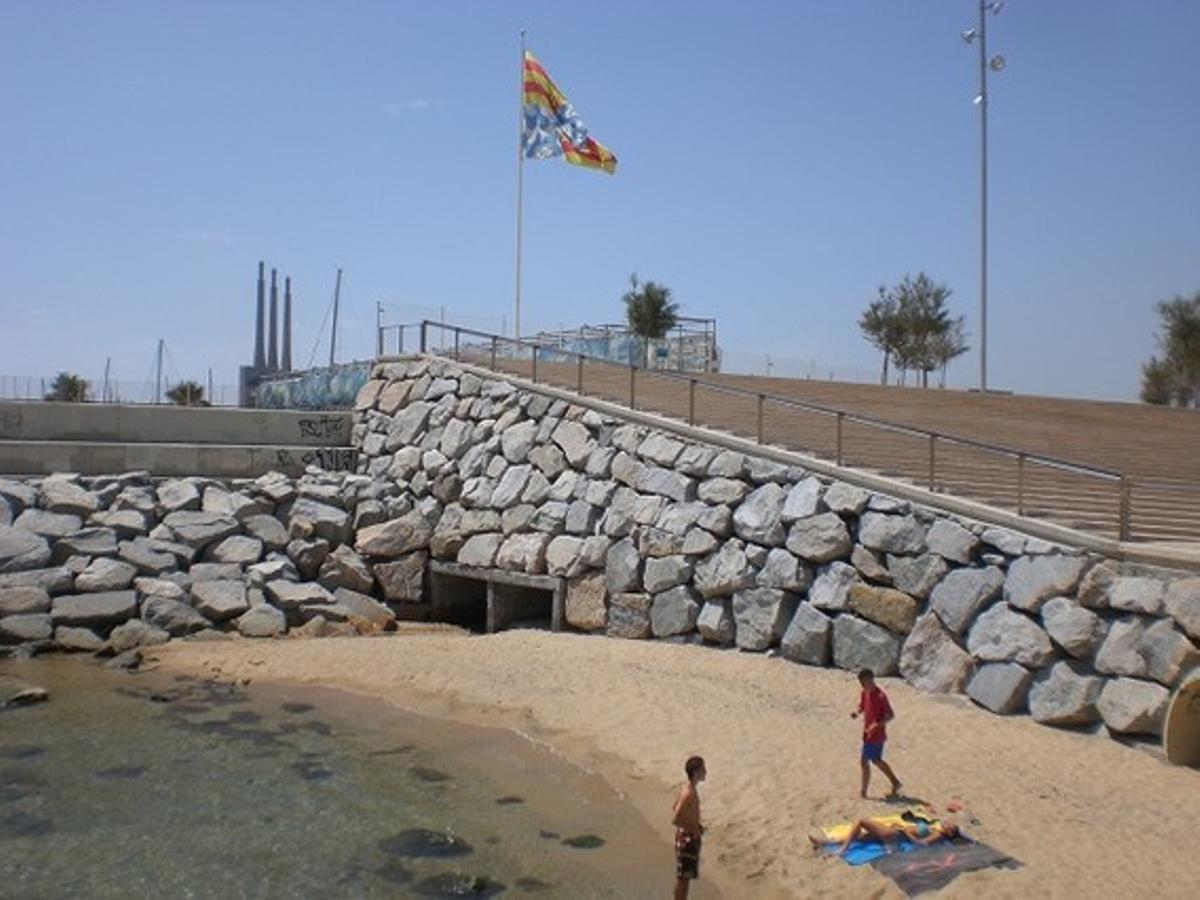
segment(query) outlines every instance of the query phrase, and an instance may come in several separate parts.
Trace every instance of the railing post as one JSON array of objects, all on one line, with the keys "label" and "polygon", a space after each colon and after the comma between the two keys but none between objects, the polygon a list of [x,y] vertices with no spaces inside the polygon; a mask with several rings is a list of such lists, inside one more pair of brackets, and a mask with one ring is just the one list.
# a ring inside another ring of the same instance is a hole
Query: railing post
[{"label": "railing post", "polygon": [[1119,519],[1118,538],[1122,541],[1129,541],[1131,537],[1131,510],[1132,498],[1131,494],[1132,486],[1129,478],[1125,475],[1121,475],[1119,490]]},{"label": "railing post", "polygon": [[405,333],[408,326],[400,325],[398,328],[398,355],[403,355],[404,351]]},{"label": "railing post", "polygon": [[454,357],[455,361],[458,361],[460,357],[460,327],[456,326],[454,328]]},{"label": "railing post", "polygon": [[762,393],[758,393],[757,398],[757,442],[761,445],[764,441],[764,417],[765,395]]},{"label": "railing post", "polygon": [[491,347],[490,349],[491,363],[490,367],[492,371],[497,371],[497,351],[498,339],[494,334],[491,338]]},{"label": "railing post", "polygon": [[695,424],[695,398],[697,379],[689,377],[688,415],[688,424],[694,426]]},{"label": "railing post", "polygon": [[1018,453],[1017,458],[1018,467],[1017,472],[1017,510],[1019,515],[1024,515],[1025,461],[1025,453]]},{"label": "railing post", "polygon": [[935,475],[936,469],[936,434],[930,434],[929,439],[929,467],[928,478],[929,482],[928,486],[930,491],[934,491],[936,483]]},{"label": "railing post", "polygon": [[536,384],[537,382],[537,366],[538,346],[536,343],[532,345],[531,374],[532,381]]},{"label": "railing post", "polygon": [[420,327],[420,352],[423,354],[427,352],[427,327],[428,323],[426,320],[422,320]]},{"label": "railing post", "polygon": [[631,363],[630,368],[629,397],[629,403],[630,409],[635,409],[635,398],[636,366]]},{"label": "railing post", "polygon": [[584,355],[580,353],[577,360],[577,393],[582,396],[584,392]]},{"label": "railing post", "polygon": [[843,462],[843,433],[844,413],[838,412],[836,415],[836,464],[841,466]]}]

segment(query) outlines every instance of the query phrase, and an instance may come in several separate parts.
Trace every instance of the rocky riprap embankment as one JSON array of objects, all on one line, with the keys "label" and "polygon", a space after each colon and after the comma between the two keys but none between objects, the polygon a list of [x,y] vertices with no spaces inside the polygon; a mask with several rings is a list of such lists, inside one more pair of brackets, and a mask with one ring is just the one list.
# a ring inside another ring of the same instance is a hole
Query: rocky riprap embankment
[{"label": "rocky riprap embankment", "polygon": [[396,614],[374,594],[387,595],[389,569],[381,580],[353,547],[354,530],[409,512],[412,496],[398,487],[359,476],[312,471],[297,480],[275,473],[257,479],[227,483],[201,478],[152,480],[144,473],[89,478],[63,474],[28,480],[0,480],[0,646],[0,651],[28,653],[51,649],[116,653],[182,636],[214,637],[226,631],[249,637],[368,633],[391,628]]},{"label": "rocky riprap embankment", "polygon": [[414,571],[432,558],[567,578],[566,619],[573,628],[625,638],[654,638],[776,652],[795,662],[900,675],[923,690],[965,693],[998,714],[1028,710],[1040,722],[1070,726],[1102,722],[1118,733],[1157,733],[1172,687],[1200,663],[1200,577],[1119,565],[1007,530],[928,509],[766,459],[690,440],[679,434],[635,424],[437,358],[379,364],[358,397],[354,435],[363,475],[404,485],[431,515],[409,523],[407,560]]}]

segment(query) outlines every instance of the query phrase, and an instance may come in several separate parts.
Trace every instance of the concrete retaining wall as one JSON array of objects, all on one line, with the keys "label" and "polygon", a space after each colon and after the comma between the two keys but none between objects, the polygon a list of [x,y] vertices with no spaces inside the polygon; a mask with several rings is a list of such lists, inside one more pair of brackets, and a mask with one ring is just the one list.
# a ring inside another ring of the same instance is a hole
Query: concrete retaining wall
[{"label": "concrete retaining wall", "polygon": [[350,414],[338,412],[310,412],[290,410],[253,410],[166,406],[144,406],[86,403],[0,402],[0,441],[74,441],[98,443],[171,443],[292,446],[349,446]]}]

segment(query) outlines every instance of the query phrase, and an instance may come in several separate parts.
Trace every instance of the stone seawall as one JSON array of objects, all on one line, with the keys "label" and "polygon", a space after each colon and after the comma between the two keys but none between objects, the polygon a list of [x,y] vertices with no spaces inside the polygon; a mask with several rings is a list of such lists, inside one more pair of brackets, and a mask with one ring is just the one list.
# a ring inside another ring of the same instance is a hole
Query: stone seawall
[{"label": "stone seawall", "polygon": [[403,486],[425,512],[409,557],[413,569],[432,558],[567,578],[566,621],[573,628],[617,637],[701,643],[777,653],[798,663],[898,674],[924,690],[965,693],[996,713],[1026,712],[1045,724],[1083,726],[1101,722],[1117,733],[1159,734],[1170,691],[1200,661],[1200,579],[1183,573],[1124,564],[866,490],[854,485],[635,424],[434,358],[378,365],[358,399],[353,439],[360,450],[360,473]]},{"label": "stone seawall", "polygon": [[396,619],[438,618],[430,588],[431,561],[566,580],[566,626],[611,637],[664,640],[774,653],[798,663],[899,675],[925,691],[962,692],[997,714],[1027,712],[1046,725],[1103,726],[1118,734],[1159,734],[1169,691],[1200,663],[1200,577],[1129,565],[918,505],[771,460],[687,439],[437,359],[380,364],[358,398],[353,434],[359,473],[310,471],[297,480],[275,472],[254,480],[152,479],[146,474],[0,479],[0,653],[75,649],[118,654],[175,637],[358,634],[390,629]]}]

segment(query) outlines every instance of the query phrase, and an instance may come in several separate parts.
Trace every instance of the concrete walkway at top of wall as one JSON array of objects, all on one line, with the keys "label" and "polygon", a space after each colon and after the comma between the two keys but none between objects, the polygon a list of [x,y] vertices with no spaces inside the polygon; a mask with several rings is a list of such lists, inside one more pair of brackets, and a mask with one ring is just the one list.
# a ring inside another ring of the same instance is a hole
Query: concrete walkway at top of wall
[{"label": "concrete walkway at top of wall", "polygon": [[0,401],[0,441],[71,441],[101,443],[214,444],[258,446],[295,446],[346,447],[350,445],[351,417],[348,412],[322,412],[119,404]]},{"label": "concrete walkway at top of wall", "polygon": [[1140,543],[1121,541],[1021,515],[976,501],[927,490],[911,483],[836,464],[820,458],[770,444],[762,444],[724,431],[697,426],[656,413],[640,411],[616,403],[533,381],[509,372],[499,371],[432,353],[380,358],[379,363],[424,359],[448,362],[481,377],[509,382],[524,390],[567,401],[627,421],[670,432],[688,439],[804,468],[815,473],[857,485],[873,491],[988,524],[996,525],[1059,544],[1099,554],[1114,559],[1150,565],[1200,571],[1200,545],[1172,543]]}]

